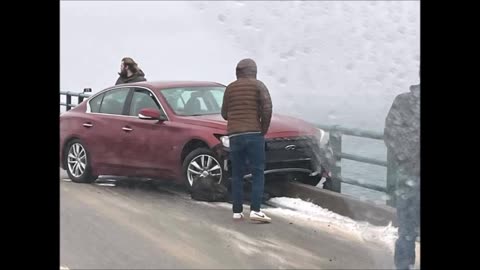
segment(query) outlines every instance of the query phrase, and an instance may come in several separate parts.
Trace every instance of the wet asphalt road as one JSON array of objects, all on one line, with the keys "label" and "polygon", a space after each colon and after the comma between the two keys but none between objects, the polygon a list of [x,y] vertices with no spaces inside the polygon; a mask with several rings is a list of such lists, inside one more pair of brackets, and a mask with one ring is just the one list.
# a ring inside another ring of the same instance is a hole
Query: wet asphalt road
[{"label": "wet asphalt road", "polygon": [[[61,201],[60,205],[61,227],[60,258],[61,266],[71,269],[187,269],[290,269],[294,268],[311,269],[392,269],[392,255],[385,247],[372,243],[366,243],[356,239],[311,226],[306,222],[301,222],[280,216],[270,215],[273,220],[271,224],[256,224],[248,220],[234,221],[229,206],[225,203],[208,203],[191,200],[187,194],[178,188],[173,188],[166,185],[127,181],[117,181],[117,186],[97,184],[81,184],[60,180]],[[243,212],[248,216],[248,205]],[[66,178],[63,172],[60,178]]]}]

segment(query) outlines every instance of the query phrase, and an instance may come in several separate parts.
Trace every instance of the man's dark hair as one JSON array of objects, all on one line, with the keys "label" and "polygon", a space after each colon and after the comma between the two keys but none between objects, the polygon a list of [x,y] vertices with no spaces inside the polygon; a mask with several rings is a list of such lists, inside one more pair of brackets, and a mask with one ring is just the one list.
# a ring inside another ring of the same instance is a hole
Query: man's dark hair
[{"label": "man's dark hair", "polygon": [[122,61],[126,67],[127,66],[132,72],[132,73],[136,73],[138,71],[138,67],[137,63],[131,58],[129,57],[124,57],[122,60]]}]

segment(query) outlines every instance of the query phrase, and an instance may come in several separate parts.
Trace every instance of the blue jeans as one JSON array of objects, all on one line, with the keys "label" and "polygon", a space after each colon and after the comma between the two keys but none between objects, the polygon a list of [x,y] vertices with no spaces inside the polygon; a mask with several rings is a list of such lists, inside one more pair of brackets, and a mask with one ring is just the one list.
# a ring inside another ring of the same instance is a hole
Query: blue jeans
[{"label": "blue jeans", "polygon": [[232,173],[232,189],[233,211],[235,213],[239,213],[243,211],[243,178],[246,173],[247,163],[247,159],[249,164],[252,175],[251,208],[252,211],[260,211],[260,207],[264,191],[264,180],[265,158],[265,140],[263,134],[242,134],[230,138]]},{"label": "blue jeans", "polygon": [[396,203],[398,227],[398,238],[395,244],[395,252],[394,256],[395,264],[397,269],[409,269],[411,265],[415,265],[415,242],[419,233],[420,223],[420,178],[417,176],[411,176],[403,172],[401,168],[396,172],[397,182],[397,194]]}]

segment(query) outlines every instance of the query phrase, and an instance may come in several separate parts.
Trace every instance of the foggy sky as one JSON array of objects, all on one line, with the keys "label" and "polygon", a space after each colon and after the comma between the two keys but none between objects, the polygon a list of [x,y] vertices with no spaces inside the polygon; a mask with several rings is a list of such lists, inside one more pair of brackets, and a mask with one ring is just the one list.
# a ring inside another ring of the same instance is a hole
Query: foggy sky
[{"label": "foggy sky", "polygon": [[250,57],[256,60],[258,65],[258,78],[264,82],[270,90],[274,104],[274,111],[297,116],[309,121],[326,124],[340,124],[353,127],[372,128],[382,131],[385,116],[396,94],[407,91],[409,86],[419,82],[418,76],[420,36],[419,1],[354,1],[260,2],[219,1],[207,2],[128,1],[85,2],[61,1],[61,90],[78,91],[90,86],[95,92],[113,85],[117,78],[121,58],[129,56],[134,58],[146,74],[147,80],[207,80],[227,84],[235,79],[235,65],[243,58]]}]

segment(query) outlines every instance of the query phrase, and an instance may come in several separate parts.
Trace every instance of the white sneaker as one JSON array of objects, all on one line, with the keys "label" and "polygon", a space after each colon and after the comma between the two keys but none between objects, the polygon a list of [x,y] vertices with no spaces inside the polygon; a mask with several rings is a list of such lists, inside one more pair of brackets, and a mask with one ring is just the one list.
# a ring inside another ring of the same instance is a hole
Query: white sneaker
[{"label": "white sneaker", "polygon": [[266,214],[261,211],[255,212],[257,211],[251,211],[250,214],[250,219],[256,221],[264,222],[269,223],[271,222],[271,218],[266,215]]},{"label": "white sneaker", "polygon": [[244,214],[242,213],[234,213],[233,215],[233,219],[237,220],[242,219],[244,218]]}]

